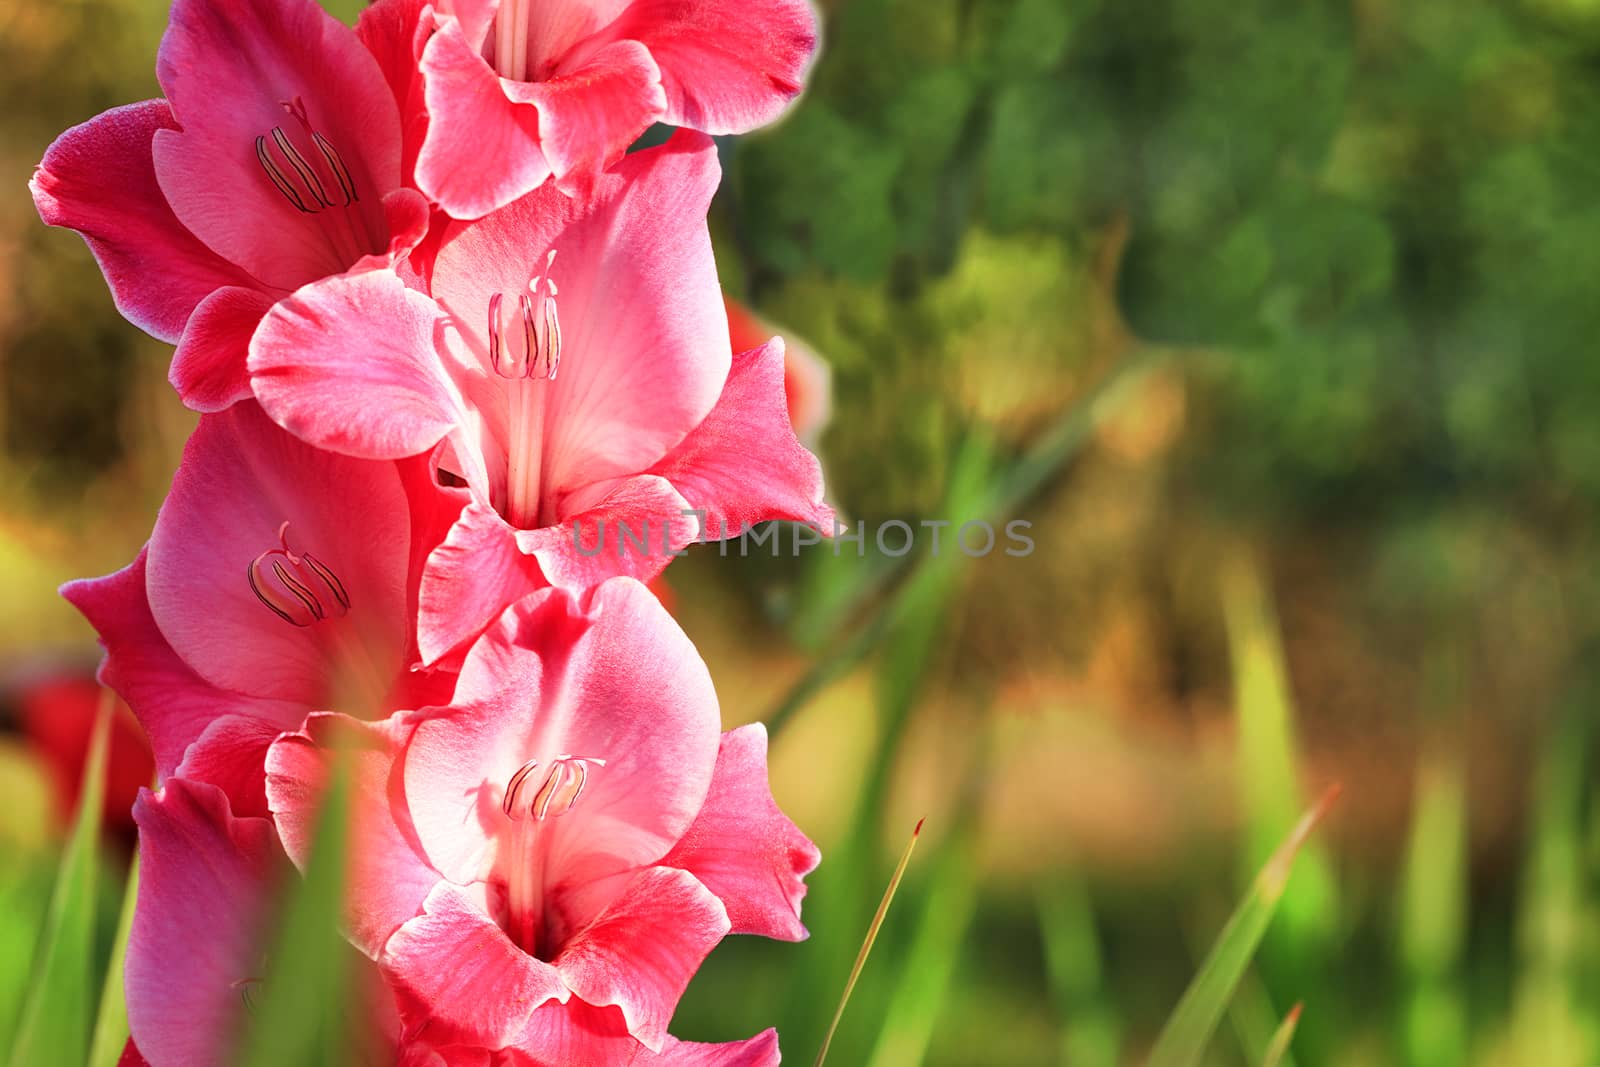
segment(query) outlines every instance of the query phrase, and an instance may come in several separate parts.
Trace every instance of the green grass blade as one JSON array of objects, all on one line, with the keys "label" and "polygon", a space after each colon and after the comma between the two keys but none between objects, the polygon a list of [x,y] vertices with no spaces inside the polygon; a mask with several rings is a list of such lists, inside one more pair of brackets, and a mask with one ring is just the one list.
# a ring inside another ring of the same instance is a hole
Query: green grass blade
[{"label": "green grass blade", "polygon": [[[1257,967],[1248,970],[1242,975],[1227,1009],[1226,1014],[1246,1062],[1256,1063],[1265,1058],[1282,1021],[1260,972],[1260,956],[1256,959]],[[1282,1067],[1294,1067],[1293,1056],[1285,1050]],[[1194,945],[1203,946],[1206,939],[1202,936],[1194,938]],[[1281,923],[1283,915],[1281,904],[1275,920]]]},{"label": "green grass blade", "polygon": [[1037,894],[1040,930],[1052,995],[1062,1030],[1061,1062],[1079,1067],[1116,1067],[1121,1039],[1119,1020],[1104,987],[1104,967],[1092,903],[1086,885],[1075,876],[1065,874],[1040,885]]},{"label": "green grass blade", "polygon": [[281,1067],[285,1064],[339,1066],[353,1061],[350,1046],[359,1012],[347,1011],[351,990],[351,950],[337,930],[345,882],[344,859],[347,851],[349,792],[347,760],[336,757],[319,817],[317,835],[304,878],[292,885],[276,935],[267,952],[266,978],[250,1001],[253,1019],[244,1038],[243,1055],[237,1061],[251,1067]]},{"label": "green grass blade", "polygon": [[[850,801],[847,831],[812,885],[822,918],[803,964],[792,971],[790,1001],[798,1007],[787,1032],[806,1045],[819,1040],[828,1024],[826,1005],[810,995],[812,990],[831,987],[837,980],[835,965],[855,948],[855,932],[865,926],[881,868],[882,820],[903,739],[914,720],[919,698],[930,678],[950,614],[946,609],[969,560],[960,552],[944,552],[934,559],[926,552],[866,634],[882,630],[874,689],[878,734],[875,753],[858,792]],[[943,514],[977,515],[975,503],[990,481],[992,455],[987,441],[977,434],[965,440],[949,466]],[[857,1063],[866,1050],[851,1048],[850,1058]],[[881,990],[875,985],[868,993],[876,999]]]},{"label": "green grass blade", "polygon": [[842,1018],[856,984],[904,874],[923,827],[923,821],[919,820],[903,852],[872,920],[854,963],[841,998],[814,1062],[814,1067],[822,1067],[834,1035]]},{"label": "green grass blade", "polygon": [[1303,1004],[1297,1003],[1291,1008],[1274,1034],[1262,1059],[1262,1067],[1279,1067],[1285,1060],[1302,1012]]},{"label": "green grass blade", "polygon": [[1334,786],[1306,813],[1259,872],[1157,1039],[1148,1062],[1149,1067],[1188,1067],[1198,1061],[1256,951],[1284,893],[1298,852],[1339,794],[1339,787]]},{"label": "green grass blade", "polygon": [[88,1062],[89,1067],[116,1067],[129,1035],[129,1029],[123,979],[124,962],[136,903],[139,878],[139,858],[136,852],[129,866],[121,912],[110,958],[107,963]]},{"label": "green grass blade", "polygon": [[869,1067],[913,1067],[922,1063],[943,1007],[977,903],[976,841],[970,827],[965,827],[942,847],[913,941],[868,1062]]},{"label": "green grass blade", "polygon": [[1592,898],[1592,872],[1585,870],[1582,819],[1591,776],[1588,768],[1594,731],[1590,704],[1576,701],[1542,743],[1533,784],[1529,853],[1523,868],[1517,922],[1517,969],[1513,994],[1511,1063],[1528,1064],[1593,1064],[1600,1053],[1600,1041],[1584,1025],[1584,1014],[1592,1012],[1593,990],[1583,987],[1583,970],[1588,961],[1581,937],[1585,909]]},{"label": "green grass blade", "polygon": [[9,1060],[12,1067],[35,1067],[42,1064],[72,1065],[85,1062],[95,1010],[94,991],[98,985],[94,966],[99,844],[112,699],[109,690],[103,693],[84,767],[76,815],[63,855],[35,961],[34,977]]},{"label": "green grass blade", "polygon": [[[1467,1009],[1458,978],[1467,929],[1467,802],[1465,769],[1453,745],[1448,750],[1426,751],[1419,769],[1401,894],[1400,939],[1406,987],[1404,1038],[1407,1061],[1412,1067],[1452,1067],[1468,1060],[1466,1044]],[[1430,747],[1442,749],[1437,741]]]},{"label": "green grass blade", "polygon": [[[1248,826],[1241,875],[1247,879],[1267,858],[1299,816],[1304,803],[1298,771],[1299,764],[1296,716],[1275,605],[1259,565],[1247,549],[1238,549],[1222,569],[1222,595],[1238,722],[1240,805]],[[1286,955],[1292,965],[1280,969],[1300,979],[1315,973],[1337,926],[1337,888],[1325,850],[1312,843],[1306,847],[1280,907],[1280,928],[1274,932],[1267,953],[1277,963]]]}]

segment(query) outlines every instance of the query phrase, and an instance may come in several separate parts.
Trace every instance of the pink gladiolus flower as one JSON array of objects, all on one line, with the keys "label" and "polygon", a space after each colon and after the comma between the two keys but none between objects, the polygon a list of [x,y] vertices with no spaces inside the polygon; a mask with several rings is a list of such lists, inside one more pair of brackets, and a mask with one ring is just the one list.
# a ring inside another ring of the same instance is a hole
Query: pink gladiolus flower
[{"label": "pink gladiolus flower", "polygon": [[427,491],[413,508],[406,483],[424,476],[420,465],[357,460],[311,448],[273,424],[252,402],[200,419],[148,544],[131,566],[107,577],[70,582],[61,591],[96,626],[107,652],[100,679],[125,699],[148,732],[162,778],[178,775],[223,786],[239,815],[265,814],[261,762],[265,749],[281,731],[297,729],[309,711],[342,706],[369,718],[450,692],[447,673],[410,674],[410,619],[433,495]]},{"label": "pink gladiolus flower", "polygon": [[580,589],[621,573],[649,580],[693,540],[731,535],[762,519],[800,519],[831,531],[818,462],[796,439],[786,416],[782,342],[733,356],[704,217],[719,175],[712,143],[700,134],[681,133],[665,147],[633,153],[602,179],[591,198],[573,201],[549,186],[477,222],[452,224],[443,234],[431,276],[432,298],[402,285],[391,272],[349,275],[308,287],[270,312],[251,345],[254,391],[275,420],[316,446],[368,458],[396,458],[436,450],[434,463],[470,497],[446,540],[428,562],[420,594],[419,647],[429,663],[476,635],[508,605],[547,583]]},{"label": "pink gladiolus flower", "polygon": [[816,19],[806,0],[442,0],[436,29],[419,60],[431,122],[416,169],[420,188],[453,217],[475,218],[518,199],[554,175],[566,191],[580,194],[653,123],[663,122],[715,134],[744,132],[774,119],[800,90],[816,43]]},{"label": "pink gladiolus flower", "polygon": [[[77,230],[93,249],[123,315],[158,339],[177,343],[170,378],[187,405],[202,411],[220,410],[250,394],[244,360],[249,337],[271,304],[307,283],[351,270],[380,268],[397,262],[422,238],[429,217],[426,200],[403,184],[400,112],[383,70],[358,36],[310,0],[176,0],[156,69],[165,97],[114,109],[64,133],[47,152],[30,186],[44,221]],[[379,17],[403,0],[387,0],[369,13],[365,36],[380,48],[396,25]]]},{"label": "pink gladiolus flower", "polygon": [[298,863],[306,859],[330,750],[341,739],[353,748],[355,828],[347,927],[352,942],[379,962],[395,991],[406,1030],[441,1049],[516,1050],[504,1063],[545,1064],[768,1062],[767,1035],[714,1052],[672,1044],[665,1030],[678,999],[709,950],[729,931],[799,940],[803,878],[818,862],[816,849],[775,806],[767,784],[765,731],[757,724],[719,735],[718,706],[708,673],[693,646],[645,587],[622,577],[581,595],[548,588],[514,605],[475,643],[463,664],[453,704],[364,725],[341,716],[313,715],[301,732],[276,741],[267,756],[269,802],[285,846]]}]

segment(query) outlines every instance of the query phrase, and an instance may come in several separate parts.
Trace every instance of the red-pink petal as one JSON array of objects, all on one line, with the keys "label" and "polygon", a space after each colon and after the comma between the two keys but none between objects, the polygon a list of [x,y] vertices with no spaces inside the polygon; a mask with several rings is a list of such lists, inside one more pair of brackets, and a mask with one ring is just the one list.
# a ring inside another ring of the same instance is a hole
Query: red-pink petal
[{"label": "red-pink petal", "polygon": [[149,1063],[143,1057],[130,1037],[127,1041],[119,1058],[117,1067],[150,1067]]},{"label": "red-pink petal", "polygon": [[761,935],[795,942],[808,935],[800,920],[800,904],[806,890],[803,878],[817,867],[821,855],[817,848],[778,808],[768,784],[766,730],[760,723],[724,732],[711,788],[695,823],[661,864],[686,869],[724,902],[734,933]]},{"label": "red-pink petal", "polygon": [[520,950],[487,916],[482,902],[458,887],[442,881],[427,897],[424,913],[403,924],[389,939],[380,962],[395,991],[402,1017],[411,1031],[426,1023],[429,1040],[437,1044],[475,1044],[498,1050],[517,1039],[536,1008],[552,999],[565,1001],[570,994],[554,968]]},{"label": "red-pink petal", "polygon": [[274,301],[263,291],[228,285],[209,294],[196,309],[182,335],[169,372],[169,379],[187,406],[201,412],[218,412],[252,395],[246,362],[251,336]]},{"label": "red-pink petal", "polygon": [[402,175],[408,184],[412,182],[417,155],[427,131],[428,119],[419,64],[424,47],[435,27],[429,0],[377,0],[361,11],[356,26],[357,35],[377,61],[399,109],[401,119]]},{"label": "red-pink petal", "polygon": [[776,1067],[781,1061],[777,1031],[770,1029],[743,1041],[717,1043],[683,1042],[669,1036],[658,1057],[640,1057],[634,1062],[641,1067],[649,1063],[663,1067]]},{"label": "red-pink petal", "polygon": [[533,106],[508,99],[500,80],[464,36],[460,22],[446,18],[426,46],[420,63],[430,121],[416,167],[418,187],[454,218],[476,218],[516,199],[540,185],[552,173],[539,146],[537,111]]},{"label": "red-pink petal", "polygon": [[[312,448],[274,425],[254,403],[243,403],[203,419],[190,440],[150,541],[147,576],[150,611],[175,652],[200,676],[222,688],[320,709],[337,693],[352,695],[356,684],[367,701],[381,704],[402,669],[406,647],[407,567],[410,553],[407,499],[395,464],[352,459]],[[311,554],[340,580],[350,605],[348,614],[301,627],[283,620],[257,598],[250,581],[252,562],[263,552],[279,548],[279,530],[285,522],[291,550]]]},{"label": "red-pink petal", "polygon": [[266,795],[284,847],[296,864],[303,867],[309,859],[319,823],[321,803],[335,754],[342,751],[349,760],[352,829],[347,880],[346,929],[353,944],[375,960],[394,929],[419,914],[426,896],[440,880],[438,873],[427,867],[414,844],[414,835],[391,782],[398,749],[397,737],[409,732],[396,723],[368,725],[340,715],[312,715],[301,732],[280,737],[265,755]]},{"label": "red-pink petal", "polygon": [[213,291],[224,286],[254,284],[241,271],[209,249],[179,222],[157,184],[151,146],[156,131],[177,128],[166,101],[152,100],[113,109],[63,133],[49,148],[30,184],[37,209],[46,224],[74,229],[84,237],[105,275],[117,307],[128,320],[162,341],[177,342],[194,308]]},{"label": "red-pink petal", "polygon": [[696,429],[652,471],[672,482],[694,508],[707,512],[710,538],[736,536],[755,523],[774,518],[807,522],[827,537],[833,533],[833,511],[822,503],[823,483],[819,461],[798,441],[790,423],[784,389],[784,347],[776,337],[764,347],[737,355],[717,405]]},{"label": "red-pink petal", "polygon": [[659,575],[676,555],[699,537],[700,525],[689,503],[668,480],[655,475],[643,475],[584,488],[568,497],[556,526],[515,533],[522,550],[538,559],[540,570],[549,583],[576,590],[590,587],[617,575],[648,581]]},{"label": "red-pink petal", "polygon": [[96,628],[107,654],[98,674],[102,683],[114,690],[129,704],[148,734],[161,778],[173,775],[191,746],[215,720],[235,713],[261,721],[265,728],[294,729],[304,715],[304,708],[296,703],[249,697],[222,689],[203,679],[176,654],[159,629],[150,608],[146,588],[147,549],[142,549],[131,565],[109,576],[68,582],[60,591]]},{"label": "red-pink petal", "polygon": [[160,793],[143,792],[133,811],[140,830],[141,867],[138,900],[129,939],[125,978],[129,1025],[138,1048],[153,1065],[224,1063],[245,1013],[244,986],[264,977],[260,950],[275,886],[285,865],[269,820],[233,817],[220,789],[173,778]]},{"label": "red-pink petal", "polygon": [[616,1007],[596,1007],[574,997],[563,1003],[548,1003],[536,1011],[513,1047],[506,1049],[501,1067],[611,1067],[633,1064],[643,1048],[628,1032],[622,1013]]},{"label": "red-pink petal", "polygon": [[239,816],[266,817],[269,813],[265,788],[265,757],[269,747],[284,730],[277,723],[247,716],[230,714],[220,716],[211,722],[187,750],[175,773],[178,778],[216,785],[227,795],[231,809]]},{"label": "red-pink petal", "polygon": [[667,1039],[666,1028],[681,995],[707,955],[729,930],[729,919],[720,901],[688,872],[659,866],[641,871],[606,909],[568,943],[554,963],[569,987],[588,1004],[620,1007],[630,1031],[646,1048],[659,1052]]},{"label": "red-pink petal", "polygon": [[808,0],[635,0],[614,30],[618,35],[643,42],[659,66],[667,104],[665,122],[714,134],[742,133],[775,119],[800,91],[817,43],[816,17]]},{"label": "red-pink petal", "polygon": [[510,604],[548,584],[542,576],[536,559],[519,548],[514,530],[487,504],[475,501],[464,507],[445,539],[428,558],[421,581],[418,628],[419,647],[424,663],[432,663],[480,632]]},{"label": "red-pink petal", "polygon": [[[831,414],[831,373],[829,365],[807,345],[788,336],[784,341],[784,385],[789,417],[799,440],[809,448],[814,447]],[[752,311],[725,293],[724,300],[728,315],[733,350],[738,353],[762,347],[777,332]]]},{"label": "red-pink petal", "polygon": [[433,447],[463,419],[461,401],[445,373],[435,345],[443,324],[437,307],[428,298],[404,286],[391,271],[372,271],[343,275],[310,285],[278,304],[264,319],[251,345],[249,367],[256,396],[273,419],[300,438],[322,448],[361,458],[394,459],[419,454]]},{"label": "red-pink petal", "polygon": [[636,41],[618,40],[599,50],[579,67],[539,83],[508,83],[506,90],[512,99],[529,102],[537,106],[540,150],[564,191],[574,195],[587,195],[601,172],[624,155],[629,145],[665,113],[666,103],[659,72],[648,49]]},{"label": "red-pink petal", "polygon": [[[353,32],[311,0],[176,0],[158,57],[157,74],[182,131],[163,130],[154,137],[155,169],[169,204],[186,226],[217,253],[271,287],[284,291],[350,267],[359,256],[330,243],[330,233],[350,223],[367,253],[382,251],[383,196],[400,185],[400,127],[397,107],[378,65]],[[278,128],[303,141],[302,154],[315,150],[285,106],[299,100],[311,125],[343,161],[358,199],[346,208],[329,169],[307,155],[312,171],[325,171],[324,190],[338,206],[303,212],[276,188],[256,156],[257,139]]]}]

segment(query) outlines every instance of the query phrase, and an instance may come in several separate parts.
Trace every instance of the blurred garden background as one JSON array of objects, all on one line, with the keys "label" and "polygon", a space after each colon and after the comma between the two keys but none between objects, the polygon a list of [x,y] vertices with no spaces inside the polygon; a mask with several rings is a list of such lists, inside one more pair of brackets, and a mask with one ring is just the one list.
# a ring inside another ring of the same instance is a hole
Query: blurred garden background
[{"label": "blurred garden background", "polygon": [[[674,610],[711,665],[727,723],[770,722],[776,796],[825,853],[805,905],[812,940],[798,946],[734,938],[713,954],[678,1013],[681,1037],[728,1040],[777,1024],[790,1063],[813,1057],[896,856],[921,815],[928,827],[834,1044],[830,1063],[878,1067],[1138,1063],[1256,869],[1329,783],[1344,794],[1311,843],[1205,1062],[1260,1064],[1281,1017],[1304,1003],[1290,1058],[1298,1064],[1583,1067],[1600,1061],[1600,792],[1592,787],[1600,733],[1600,2],[1585,0],[832,0],[810,91],[780,126],[727,144],[713,223],[725,289],[831,365],[832,414],[819,439],[832,500],[847,521],[1028,520],[1032,555],[908,554],[810,547],[797,558],[697,549],[666,573]],[[94,635],[54,590],[61,581],[120,568],[143,543],[192,423],[164,382],[169,350],[120,320],[81,240],[38,223],[25,182],[54,135],[110,106],[156,95],[154,56],[166,15],[160,0],[67,0],[0,7],[0,594],[0,1047],[9,1047],[49,895],[93,706]],[[104,852],[113,868],[128,855],[126,807],[141,777],[136,727],[119,734]],[[109,951],[122,885],[101,880],[103,951]]]}]

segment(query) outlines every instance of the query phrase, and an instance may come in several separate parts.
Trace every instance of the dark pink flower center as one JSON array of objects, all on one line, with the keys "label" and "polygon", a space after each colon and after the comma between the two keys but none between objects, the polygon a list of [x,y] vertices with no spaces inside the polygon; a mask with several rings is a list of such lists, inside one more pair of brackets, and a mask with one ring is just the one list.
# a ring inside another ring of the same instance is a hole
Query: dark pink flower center
[{"label": "dark pink flower center", "polygon": [[547,850],[542,838],[547,821],[571,814],[585,791],[592,768],[604,768],[606,759],[565,754],[555,757],[542,772],[539,760],[529,759],[507,782],[501,808],[510,823],[502,831],[506,836],[502,872],[507,894],[506,930],[514,942],[530,955],[549,960],[560,950],[560,933],[553,929],[546,906],[548,872],[546,868]]}]

